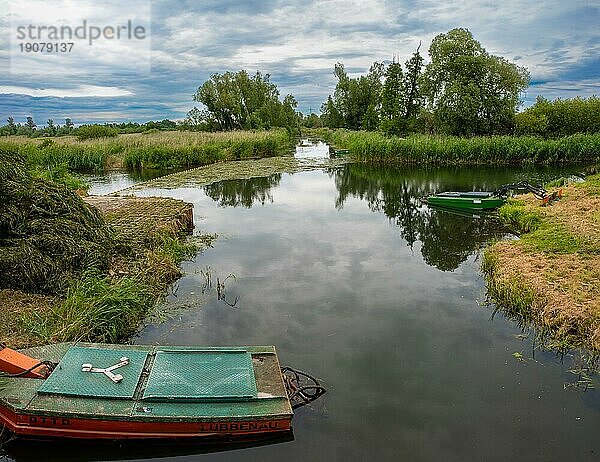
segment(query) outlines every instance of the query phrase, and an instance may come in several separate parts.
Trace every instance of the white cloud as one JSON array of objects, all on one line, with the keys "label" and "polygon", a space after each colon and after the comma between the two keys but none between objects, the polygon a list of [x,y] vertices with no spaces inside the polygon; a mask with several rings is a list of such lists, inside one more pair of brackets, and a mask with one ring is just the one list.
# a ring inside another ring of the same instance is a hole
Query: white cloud
[{"label": "white cloud", "polygon": [[6,85],[0,85],[0,94],[15,94],[26,95],[34,97],[54,97],[65,98],[69,97],[73,98],[88,97],[121,97],[135,94],[129,90],[116,87],[111,87],[91,85],[82,85],[71,88],[32,88],[20,86]]}]

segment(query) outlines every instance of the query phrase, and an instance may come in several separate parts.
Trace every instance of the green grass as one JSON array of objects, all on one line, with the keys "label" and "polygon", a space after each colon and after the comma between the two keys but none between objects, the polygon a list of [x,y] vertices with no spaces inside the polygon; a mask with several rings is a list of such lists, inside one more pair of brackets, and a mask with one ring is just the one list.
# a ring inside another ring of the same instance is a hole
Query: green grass
[{"label": "green grass", "polygon": [[48,138],[41,142],[23,137],[8,137],[0,141],[0,154],[13,155],[17,154],[24,157],[30,166],[40,166],[46,168],[53,168],[65,164],[70,171],[100,171],[104,169],[111,151],[102,146],[89,143],[65,143],[53,142],[47,143]]},{"label": "green grass", "polygon": [[488,296],[496,303],[496,308],[524,328],[535,327],[538,343],[546,348],[563,352],[580,348],[594,350],[592,363],[597,362],[599,347],[597,334],[600,323],[600,307],[597,302],[598,258],[600,254],[600,241],[593,224],[598,222],[597,201],[592,197],[600,195],[600,175],[590,175],[585,182],[565,186],[566,192],[561,204],[541,207],[538,201],[525,197],[520,200],[511,200],[499,209],[500,219],[520,235],[520,239],[507,245],[494,245],[485,250],[481,268],[487,279]]},{"label": "green grass", "polygon": [[521,244],[530,251],[537,251],[552,254],[591,253],[598,253],[599,249],[595,243],[582,238],[571,232],[560,222],[550,217],[544,217],[541,212],[529,209],[521,202],[514,200],[510,200],[499,209],[499,218],[515,232],[521,235]]},{"label": "green grass", "polygon": [[106,276],[91,272],[72,282],[64,302],[58,305],[48,314],[39,315],[33,314],[23,322],[28,330],[45,342],[76,341],[92,341],[113,343],[126,338],[135,332],[140,322],[153,304],[155,300],[151,286],[139,279],[127,277],[114,281]]},{"label": "green grass", "polygon": [[540,225],[542,221],[541,215],[535,212],[527,211],[522,203],[518,201],[510,200],[499,209],[499,215],[501,220],[519,233],[528,233],[537,229]]},{"label": "green grass", "polygon": [[600,134],[583,134],[554,139],[546,139],[528,136],[502,136],[465,138],[461,137],[412,135],[406,138],[393,136],[387,137],[378,132],[352,131],[339,129],[335,131],[319,130],[318,134],[335,147],[349,149],[351,154],[360,161],[387,163],[454,164],[552,164],[556,163],[594,161],[600,159]]},{"label": "green grass", "polygon": [[137,262],[130,262],[132,270],[129,275],[122,277],[111,277],[93,269],[72,280],[66,293],[66,298],[47,312],[41,314],[33,313],[23,319],[24,329],[42,343],[68,341],[82,341],[115,343],[126,340],[139,329],[140,324],[161,297],[166,286],[182,275],[181,270],[177,267],[179,263],[196,255],[199,250],[198,244],[166,234],[158,240],[155,248],[147,252],[142,252]]},{"label": "green grass", "polygon": [[32,139],[17,136],[5,137],[0,141],[0,152],[20,154],[26,158],[29,164],[45,167],[60,165],[66,165],[70,171],[101,171],[108,167],[124,167],[130,169],[155,168],[160,169],[174,169],[195,167],[222,161],[284,155],[290,153],[294,141],[285,129],[277,129],[266,131],[243,131],[214,133],[173,131],[120,135],[112,138],[106,137],[81,141],[72,136],[49,139]]}]

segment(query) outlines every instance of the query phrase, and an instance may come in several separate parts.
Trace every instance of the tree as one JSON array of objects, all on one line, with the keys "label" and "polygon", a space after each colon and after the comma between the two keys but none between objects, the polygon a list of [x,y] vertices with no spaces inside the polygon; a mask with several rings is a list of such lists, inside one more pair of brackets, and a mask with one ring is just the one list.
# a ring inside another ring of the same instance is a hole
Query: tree
[{"label": "tree", "polygon": [[54,124],[53,119],[48,119],[45,132],[48,136],[52,136],[56,135],[57,131],[57,127]]},{"label": "tree", "polygon": [[534,105],[517,114],[516,125],[516,133],[521,134],[528,134],[546,136],[565,136],[577,133],[600,133],[600,98],[594,96],[587,98],[558,99],[551,101],[538,95]]},{"label": "tree", "polygon": [[11,115],[7,120],[7,133],[11,135],[13,135],[17,133],[17,126],[14,121],[14,119]]},{"label": "tree", "polygon": [[[338,80],[333,97],[330,96],[324,109],[329,114],[339,114],[341,121],[338,125],[353,129],[359,129],[369,127],[373,130],[377,126],[381,104],[382,80],[385,68],[383,63],[374,62],[367,74],[356,78],[349,78],[342,63],[335,63],[334,74]],[[337,122],[337,117],[327,117]]]},{"label": "tree", "polygon": [[518,66],[500,57],[489,55],[468,30],[459,28],[437,36],[433,40],[429,50],[431,62],[427,65],[422,81],[423,89],[429,109],[433,112],[440,128],[447,133],[458,135],[479,135],[511,132],[514,125],[515,112],[520,104],[520,94],[529,84],[529,75],[526,69]]},{"label": "tree", "polygon": [[408,124],[413,128],[415,124],[415,120],[423,106],[423,98],[421,90],[422,71],[424,60],[419,51],[421,44],[419,46],[411,58],[405,63],[406,71],[404,83],[405,99],[405,108],[404,117]]},{"label": "tree", "polygon": [[381,128],[387,135],[399,135],[404,132],[405,126],[404,122],[405,106],[404,96],[405,90],[403,71],[400,63],[394,59],[387,68],[385,75],[385,82],[383,86],[381,110]]},{"label": "tree", "polygon": [[26,120],[26,126],[28,129],[32,131],[36,129],[37,126],[31,116],[28,116]]},{"label": "tree", "polygon": [[193,99],[204,104],[205,110],[194,108],[188,115],[188,119],[221,130],[227,130],[257,128],[267,128],[271,126],[297,126],[297,116],[295,110],[297,104],[292,95],[288,95],[284,98],[283,102],[279,101],[279,91],[276,85],[270,82],[270,74],[262,75],[259,71],[251,78],[246,71],[242,70],[235,73],[228,72],[221,74],[216,73],[199,87]]},{"label": "tree", "polygon": [[344,122],[342,116],[340,112],[337,108],[330,94],[327,101],[322,104],[321,109],[321,117],[323,121],[323,125],[332,128],[338,128],[342,127]]}]

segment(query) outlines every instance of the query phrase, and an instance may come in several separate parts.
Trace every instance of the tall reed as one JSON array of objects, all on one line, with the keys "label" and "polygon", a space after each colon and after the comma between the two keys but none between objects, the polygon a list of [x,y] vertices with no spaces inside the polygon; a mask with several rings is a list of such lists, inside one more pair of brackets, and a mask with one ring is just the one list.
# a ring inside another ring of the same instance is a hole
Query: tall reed
[{"label": "tall reed", "polygon": [[463,138],[459,137],[414,135],[405,138],[395,137],[387,137],[377,132],[338,130],[323,134],[327,141],[339,148],[347,148],[357,160],[384,163],[458,164],[550,164],[568,162],[596,161],[600,159],[600,134],[578,134],[556,139],[547,139],[529,136],[502,136]]},{"label": "tall reed", "polygon": [[79,141],[74,137],[32,139],[18,136],[6,137],[0,140],[0,152],[15,152],[24,156],[30,164],[46,166],[65,165],[72,171],[100,171],[108,166],[125,167],[130,169],[153,168],[165,169],[201,166],[219,161],[283,155],[291,152],[293,141],[285,129],[265,131],[244,131],[211,133],[207,132],[163,131],[120,135],[114,138],[100,138],[91,140]]}]

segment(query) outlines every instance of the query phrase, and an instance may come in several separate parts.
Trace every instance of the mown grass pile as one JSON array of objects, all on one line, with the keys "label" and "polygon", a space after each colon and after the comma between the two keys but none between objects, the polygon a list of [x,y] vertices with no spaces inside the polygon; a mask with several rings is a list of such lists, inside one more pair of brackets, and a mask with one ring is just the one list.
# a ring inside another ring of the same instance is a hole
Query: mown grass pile
[{"label": "mown grass pile", "polygon": [[[25,161],[17,155],[0,154],[0,305],[6,308],[0,317],[0,341],[15,347],[62,341],[95,341],[118,342],[132,335],[169,284],[181,275],[178,263],[196,254],[200,246],[184,240],[185,228],[174,224],[161,225],[154,214],[143,220],[132,209],[125,220],[117,211],[104,215],[95,207],[89,205],[66,186],[32,176],[25,166]],[[172,199],[159,198],[162,210],[169,210],[174,204],[162,202],[185,203]],[[151,202],[152,197],[139,200]]]},{"label": "mown grass pile", "polygon": [[318,134],[337,147],[348,149],[353,157],[361,161],[389,163],[462,164],[497,164],[501,165],[526,164],[547,164],[592,161],[600,160],[600,134],[580,134],[554,139],[547,139],[530,136],[502,136],[465,138],[461,137],[412,135],[406,138],[392,136],[387,137],[377,132],[349,131],[341,129],[334,131],[321,130]]},{"label": "mown grass pile", "polygon": [[78,276],[89,267],[105,271],[108,267],[110,254],[114,245],[113,233],[97,210],[87,206],[79,196],[63,185],[32,176],[25,166],[23,159],[0,152],[0,286],[40,293],[57,293],[66,288],[67,281]]},{"label": "mown grass pile", "polygon": [[18,152],[31,164],[45,166],[66,165],[70,171],[101,171],[108,167],[124,167],[130,169],[155,168],[168,169],[196,167],[222,161],[283,155],[290,153],[294,142],[285,129],[264,131],[202,132],[167,131],[120,135],[116,137],[104,137],[79,140],[73,136],[39,139],[32,139],[17,136],[5,137],[0,141],[0,152]]},{"label": "mown grass pile", "polygon": [[543,339],[549,346],[562,351],[574,348],[584,348],[600,354],[600,175],[592,175],[584,183],[566,186],[563,200],[544,208],[530,195],[522,196],[516,201],[512,201],[500,209],[500,217],[520,235],[520,240],[494,244],[485,251],[482,269],[487,278],[489,294],[500,310],[523,325],[532,325],[538,327]]}]

